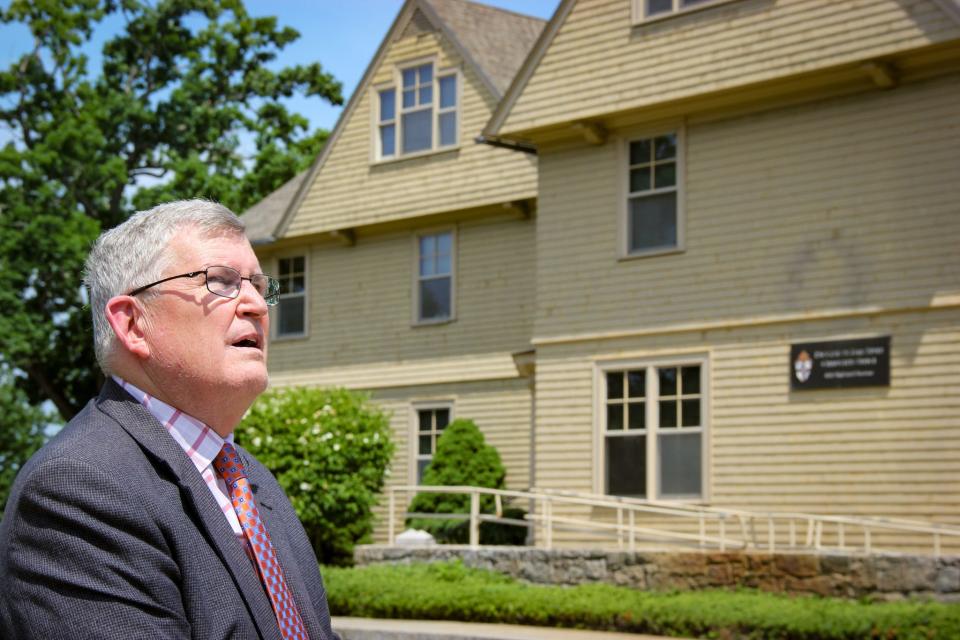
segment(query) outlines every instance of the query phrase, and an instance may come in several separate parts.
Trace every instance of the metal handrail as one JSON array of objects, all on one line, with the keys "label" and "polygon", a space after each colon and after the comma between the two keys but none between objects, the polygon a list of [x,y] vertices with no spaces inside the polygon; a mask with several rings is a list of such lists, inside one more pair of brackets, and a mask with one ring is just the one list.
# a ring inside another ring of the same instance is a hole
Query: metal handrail
[{"label": "metal handrail", "polygon": [[[637,534],[675,544],[696,544],[700,549],[717,548],[722,551],[729,548],[765,550],[772,554],[777,548],[777,522],[786,521],[788,544],[779,546],[789,549],[803,549],[815,552],[869,553],[879,551],[873,544],[872,536],[875,531],[928,534],[932,536],[932,554],[940,558],[943,537],[960,539],[960,526],[892,518],[822,515],[792,512],[752,511],[676,502],[650,501],[624,497],[534,488],[524,491],[467,486],[441,486],[404,485],[388,487],[388,538],[390,546],[396,543],[397,494],[434,493],[463,494],[470,496],[470,512],[465,514],[421,514],[404,511],[403,517],[418,517],[469,520],[469,545],[479,547],[479,526],[482,521],[497,522],[539,530],[543,548],[552,549],[555,530],[559,528],[584,530],[603,535],[615,535],[619,549],[637,550]],[[608,508],[616,511],[616,523],[554,515],[554,504]],[[698,533],[638,525],[637,515],[658,516],[697,520]],[[535,506],[534,512],[526,514],[524,522],[503,517],[503,498],[531,501]],[[495,497],[495,514],[480,514],[480,498],[483,494]],[[838,545],[830,547],[824,544],[825,526],[833,528]],[[861,531],[863,545],[849,545],[849,528]],[[797,524],[807,526],[802,544],[798,537]],[[758,534],[758,522],[766,528],[765,537]],[[708,524],[715,527],[716,535],[708,533]]]}]

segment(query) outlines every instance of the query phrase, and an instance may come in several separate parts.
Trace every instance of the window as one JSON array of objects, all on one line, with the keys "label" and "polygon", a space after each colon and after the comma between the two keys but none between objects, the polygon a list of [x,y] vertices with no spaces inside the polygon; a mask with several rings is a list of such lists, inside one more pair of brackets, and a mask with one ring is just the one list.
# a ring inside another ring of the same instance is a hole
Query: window
[{"label": "window", "polygon": [[403,155],[422,153],[458,145],[458,77],[456,71],[444,71],[435,76],[433,63],[400,69],[398,86],[385,87],[378,90],[378,115],[377,120],[378,148],[377,159],[385,159]]},{"label": "window", "polygon": [[436,444],[444,429],[450,423],[451,405],[441,407],[417,408],[416,414],[416,484],[422,484],[423,473],[436,451]]},{"label": "window", "polygon": [[277,337],[306,335],[306,261],[304,256],[293,257],[279,258],[278,263],[278,279],[280,286],[280,298],[276,312],[275,332]]},{"label": "window", "polygon": [[703,497],[704,468],[703,464],[705,361],[663,365],[650,365],[604,370],[602,387],[603,479],[604,491],[609,494],[654,499],[699,499]]},{"label": "window", "polygon": [[418,271],[416,289],[416,323],[426,323],[444,321],[453,318],[453,232],[446,232],[418,236]]},{"label": "window", "polygon": [[697,8],[701,6],[726,1],[724,0],[634,0],[635,4],[635,14],[641,20],[651,19],[663,17]]},{"label": "window", "polygon": [[680,246],[679,237],[680,224],[678,182],[680,157],[677,133],[673,132],[654,137],[628,141],[626,229],[626,255],[644,254],[675,249]]}]

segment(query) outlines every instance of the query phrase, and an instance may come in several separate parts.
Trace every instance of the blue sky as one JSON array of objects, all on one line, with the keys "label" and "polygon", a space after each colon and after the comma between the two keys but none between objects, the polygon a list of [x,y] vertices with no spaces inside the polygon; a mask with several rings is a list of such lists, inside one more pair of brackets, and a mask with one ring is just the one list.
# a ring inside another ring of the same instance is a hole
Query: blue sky
[{"label": "blue sky", "polygon": [[[294,26],[302,37],[282,51],[277,61],[277,66],[318,61],[343,84],[345,102],[356,87],[366,67],[403,4],[403,0],[247,0],[246,5],[251,15],[277,15],[281,25]],[[288,101],[288,107],[308,117],[312,128],[319,126],[332,130],[342,108],[330,106],[317,98],[308,99],[296,97]],[[26,29],[0,24],[0,66],[4,67],[30,47],[31,40]],[[560,0],[484,0],[485,4],[547,19],[551,16]],[[120,28],[118,19],[99,33],[97,47],[108,30]],[[94,60],[96,52],[92,51],[88,53]],[[0,6],[6,6],[9,2],[2,0]]]}]

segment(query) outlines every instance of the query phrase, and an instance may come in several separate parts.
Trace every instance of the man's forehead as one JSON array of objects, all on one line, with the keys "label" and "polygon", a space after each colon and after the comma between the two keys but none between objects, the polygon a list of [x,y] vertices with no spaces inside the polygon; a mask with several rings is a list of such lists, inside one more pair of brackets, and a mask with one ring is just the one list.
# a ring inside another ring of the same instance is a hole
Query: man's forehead
[{"label": "man's forehead", "polygon": [[259,263],[245,234],[231,232],[209,233],[196,228],[187,227],[178,231],[169,243],[168,248],[174,263],[187,269],[204,268],[214,265],[251,268],[259,268]]}]

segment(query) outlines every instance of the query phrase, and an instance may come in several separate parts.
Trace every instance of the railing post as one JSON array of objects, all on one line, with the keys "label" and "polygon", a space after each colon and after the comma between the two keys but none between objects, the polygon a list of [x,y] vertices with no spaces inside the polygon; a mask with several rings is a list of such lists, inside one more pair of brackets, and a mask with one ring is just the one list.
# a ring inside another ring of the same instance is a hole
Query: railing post
[{"label": "railing post", "polygon": [[700,538],[699,542],[699,546],[702,550],[706,548],[706,529],[705,516],[702,510],[699,515],[699,534]]},{"label": "railing post", "polygon": [[845,550],[845,536],[844,523],[840,522],[838,525],[838,545],[841,550]]},{"label": "railing post", "polygon": [[470,518],[470,529],[469,542],[471,547],[479,547],[479,511],[480,497],[479,492],[475,491],[471,491]]},{"label": "railing post", "polygon": [[623,511],[622,507],[617,507],[617,533],[618,549],[622,551],[624,546],[623,531]]},{"label": "railing post", "polygon": [[634,552],[636,551],[635,536],[635,509],[630,509],[628,513],[629,533],[629,551]]},{"label": "railing post", "polygon": [[793,518],[789,518],[789,545],[791,549],[796,548],[796,522]]},{"label": "railing post", "polygon": [[775,535],[774,520],[771,516],[768,519],[768,545],[769,553],[773,554],[775,550]]},{"label": "railing post", "polygon": [[820,551],[822,544],[822,521],[818,520],[816,523],[815,548]]},{"label": "railing post", "polygon": [[552,531],[553,527],[552,518],[552,502],[549,498],[545,500],[544,508],[545,539],[545,549],[552,549]]},{"label": "railing post", "polygon": [[392,487],[389,490],[389,501],[388,524],[388,544],[393,547],[395,543],[395,492]]}]

